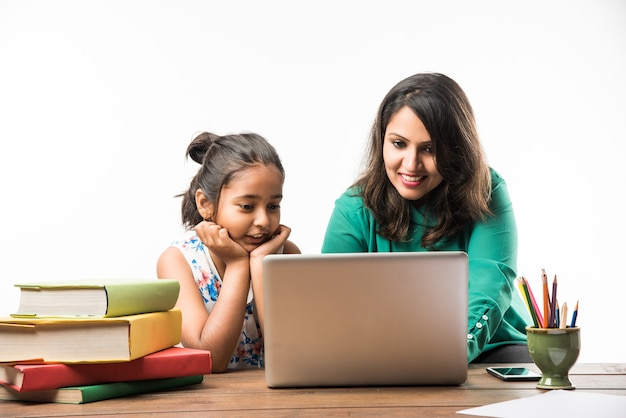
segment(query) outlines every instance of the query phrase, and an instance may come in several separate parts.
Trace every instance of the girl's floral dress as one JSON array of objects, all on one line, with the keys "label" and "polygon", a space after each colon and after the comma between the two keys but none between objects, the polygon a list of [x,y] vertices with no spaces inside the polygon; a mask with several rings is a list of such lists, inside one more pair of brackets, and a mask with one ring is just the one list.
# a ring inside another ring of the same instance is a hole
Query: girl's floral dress
[{"label": "girl's floral dress", "polygon": [[[192,232],[182,240],[173,242],[171,245],[179,249],[183,254],[190,266],[196,283],[207,310],[210,314],[220,292],[222,281],[207,249],[195,232]],[[260,333],[260,329],[256,317],[251,288],[248,294],[245,318],[242,327],[242,331],[238,345],[230,360],[229,369],[257,367],[263,367],[263,343]]]}]

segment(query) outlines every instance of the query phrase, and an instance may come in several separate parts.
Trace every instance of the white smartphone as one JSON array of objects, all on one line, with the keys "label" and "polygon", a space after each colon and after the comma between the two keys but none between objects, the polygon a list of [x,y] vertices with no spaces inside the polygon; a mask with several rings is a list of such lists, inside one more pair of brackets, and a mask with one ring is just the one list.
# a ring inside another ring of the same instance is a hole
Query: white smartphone
[{"label": "white smartphone", "polygon": [[523,367],[487,367],[486,369],[488,373],[502,380],[509,381],[536,381],[540,379],[541,375],[527,368]]}]

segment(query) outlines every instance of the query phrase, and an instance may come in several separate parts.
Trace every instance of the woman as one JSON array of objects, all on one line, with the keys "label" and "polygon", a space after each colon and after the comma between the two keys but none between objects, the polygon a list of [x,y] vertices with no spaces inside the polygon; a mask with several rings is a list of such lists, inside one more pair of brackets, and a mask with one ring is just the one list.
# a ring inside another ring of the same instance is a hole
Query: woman
[{"label": "woman", "polygon": [[530,322],[522,302],[516,292],[517,235],[514,215],[505,182],[499,174],[487,165],[478,136],[472,108],[464,92],[456,82],[443,74],[425,73],[411,76],[394,86],[381,103],[371,134],[365,170],[358,179],[337,201],[327,227],[322,252],[463,251],[469,255],[468,361],[531,361],[527,353],[525,328]]}]

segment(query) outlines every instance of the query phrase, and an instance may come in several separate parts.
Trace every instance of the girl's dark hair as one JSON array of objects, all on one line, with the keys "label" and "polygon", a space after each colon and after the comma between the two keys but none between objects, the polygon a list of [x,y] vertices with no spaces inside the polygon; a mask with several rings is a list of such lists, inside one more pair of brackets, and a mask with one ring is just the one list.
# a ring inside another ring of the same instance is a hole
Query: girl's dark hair
[{"label": "girl's dark hair", "polygon": [[[435,226],[427,230],[422,239],[421,245],[431,249],[435,243],[455,236],[468,224],[491,214],[489,207],[491,184],[489,168],[485,160],[477,131],[472,108],[466,95],[457,83],[445,75],[436,73],[421,73],[409,77],[395,85],[388,93],[380,105],[371,133],[364,171],[355,184],[362,194],[365,205],[371,210],[380,226],[378,233],[389,240],[398,241],[409,241],[411,231],[410,204],[421,205],[437,222]],[[443,183],[418,202],[407,201],[397,191],[387,177],[383,155],[383,145],[386,128],[392,116],[405,106],[409,107],[423,123],[431,138],[437,169],[443,178]]]},{"label": "girl's dark hair", "polygon": [[238,172],[257,164],[276,166],[284,179],[285,174],[281,161],[274,147],[261,136],[253,133],[245,133],[220,136],[207,132],[203,132],[196,136],[189,145],[186,152],[187,157],[202,165],[193,178],[187,191],[179,195],[183,197],[181,210],[183,225],[189,230],[203,220],[196,206],[195,194],[199,188],[208,200],[217,208],[222,188],[229,185]]}]

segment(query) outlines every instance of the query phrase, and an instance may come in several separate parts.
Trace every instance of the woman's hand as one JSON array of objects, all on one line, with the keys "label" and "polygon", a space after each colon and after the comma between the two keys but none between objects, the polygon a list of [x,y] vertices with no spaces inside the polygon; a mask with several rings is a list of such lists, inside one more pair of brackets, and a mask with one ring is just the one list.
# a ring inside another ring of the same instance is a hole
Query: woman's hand
[{"label": "woman's hand", "polygon": [[213,253],[226,264],[228,264],[232,261],[249,257],[249,253],[240,245],[238,243],[231,239],[227,229],[213,222],[207,221],[202,221],[194,228],[198,236],[209,249]]}]

